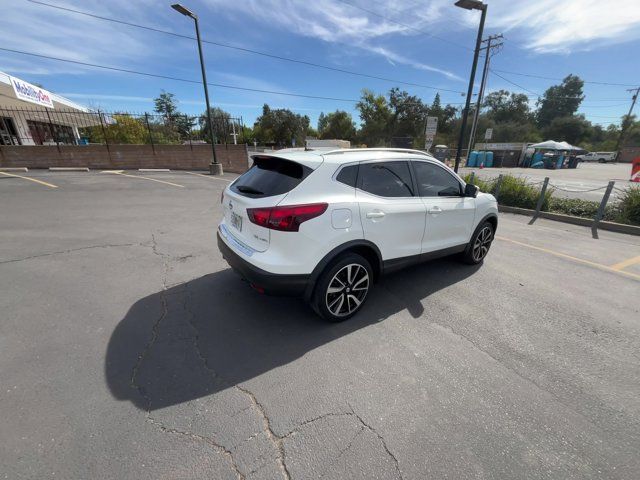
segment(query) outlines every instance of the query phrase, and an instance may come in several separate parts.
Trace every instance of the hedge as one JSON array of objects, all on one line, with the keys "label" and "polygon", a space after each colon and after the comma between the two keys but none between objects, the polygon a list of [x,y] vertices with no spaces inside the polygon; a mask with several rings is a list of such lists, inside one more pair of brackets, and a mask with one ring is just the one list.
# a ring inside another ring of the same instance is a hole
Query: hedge
[{"label": "hedge", "polygon": [[[535,209],[541,191],[540,186],[528,183],[525,179],[504,174],[499,194],[499,203],[503,205],[529,209]],[[640,225],[640,187],[631,186],[625,189],[616,202],[610,201],[605,210],[604,220],[612,221],[625,224]],[[585,218],[593,219],[597,212],[600,202],[571,198],[553,197],[553,188],[548,188],[545,197],[541,210]],[[487,179],[475,176],[473,182],[481,191],[495,195],[498,178]],[[471,179],[471,174],[467,174],[462,178],[468,183]]]}]

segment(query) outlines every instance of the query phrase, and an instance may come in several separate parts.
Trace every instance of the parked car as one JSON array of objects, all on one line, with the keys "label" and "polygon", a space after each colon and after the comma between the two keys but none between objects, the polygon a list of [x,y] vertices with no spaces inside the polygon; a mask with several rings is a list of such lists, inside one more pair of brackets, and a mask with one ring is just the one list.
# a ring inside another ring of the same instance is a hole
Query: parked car
[{"label": "parked car", "polygon": [[354,315],[370,296],[373,283],[383,275],[409,265],[445,255],[457,254],[468,264],[481,264],[489,250],[497,227],[497,203],[494,197],[465,182],[448,167],[430,155],[419,151],[396,149],[354,149],[329,151],[277,152],[252,155],[253,166],[225,189],[221,198],[224,214],[217,231],[219,249],[229,265],[262,294],[303,296],[319,315],[330,321],[342,321]]},{"label": "parked car", "polygon": [[596,161],[600,163],[614,162],[616,160],[617,152],[589,152],[589,153],[582,155],[577,156],[578,161],[583,162],[592,162]]}]

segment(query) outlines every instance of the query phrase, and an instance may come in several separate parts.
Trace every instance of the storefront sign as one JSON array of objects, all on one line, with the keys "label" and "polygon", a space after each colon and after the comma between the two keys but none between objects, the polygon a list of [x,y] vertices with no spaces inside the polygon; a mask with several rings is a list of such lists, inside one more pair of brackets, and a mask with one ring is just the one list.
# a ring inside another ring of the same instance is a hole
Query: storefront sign
[{"label": "storefront sign", "polygon": [[10,76],[11,83],[17,98],[21,99],[21,100],[33,103],[50,108],[54,108],[51,96],[51,93],[35,85],[33,85],[20,79]]}]

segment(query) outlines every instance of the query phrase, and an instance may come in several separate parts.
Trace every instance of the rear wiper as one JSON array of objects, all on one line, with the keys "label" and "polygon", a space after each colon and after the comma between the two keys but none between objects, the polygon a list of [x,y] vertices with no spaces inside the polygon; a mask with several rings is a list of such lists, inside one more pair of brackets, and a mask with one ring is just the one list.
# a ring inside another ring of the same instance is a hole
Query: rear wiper
[{"label": "rear wiper", "polygon": [[237,184],[236,189],[243,193],[246,193],[258,195],[262,195],[265,193],[249,186],[243,185],[238,185]]}]

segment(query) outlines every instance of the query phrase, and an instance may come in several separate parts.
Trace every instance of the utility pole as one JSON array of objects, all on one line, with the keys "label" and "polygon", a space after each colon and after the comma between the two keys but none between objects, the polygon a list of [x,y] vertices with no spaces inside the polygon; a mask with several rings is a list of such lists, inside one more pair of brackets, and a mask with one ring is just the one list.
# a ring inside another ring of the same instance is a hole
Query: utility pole
[{"label": "utility pole", "polygon": [[486,50],[482,78],[478,95],[476,106],[472,123],[468,147],[468,151],[467,155],[469,155],[473,146],[475,140],[478,120],[480,111],[482,104],[484,92],[486,86],[492,48],[497,48],[503,45],[503,42],[492,44],[494,40],[502,39],[504,35],[500,34],[501,35],[493,35],[482,41],[482,43],[487,43],[487,46],[482,48],[482,49]]},{"label": "utility pole", "polygon": [[621,150],[624,146],[624,141],[626,134],[627,127],[630,123],[632,113],[635,106],[636,101],[640,92],[640,87],[633,89],[628,89],[627,92],[635,92],[632,97],[632,102],[629,111],[627,115],[623,120],[621,127],[621,132],[618,139],[616,146],[616,162],[621,154]]},{"label": "utility pole", "polygon": [[468,115],[477,65],[487,11],[488,5],[479,0],[458,0],[454,5],[469,10],[481,10],[481,16],[477,36],[469,82],[465,105],[464,109],[462,113],[462,118],[460,132],[458,140],[455,161],[454,171],[457,172],[459,166],[462,148],[468,117]]}]

